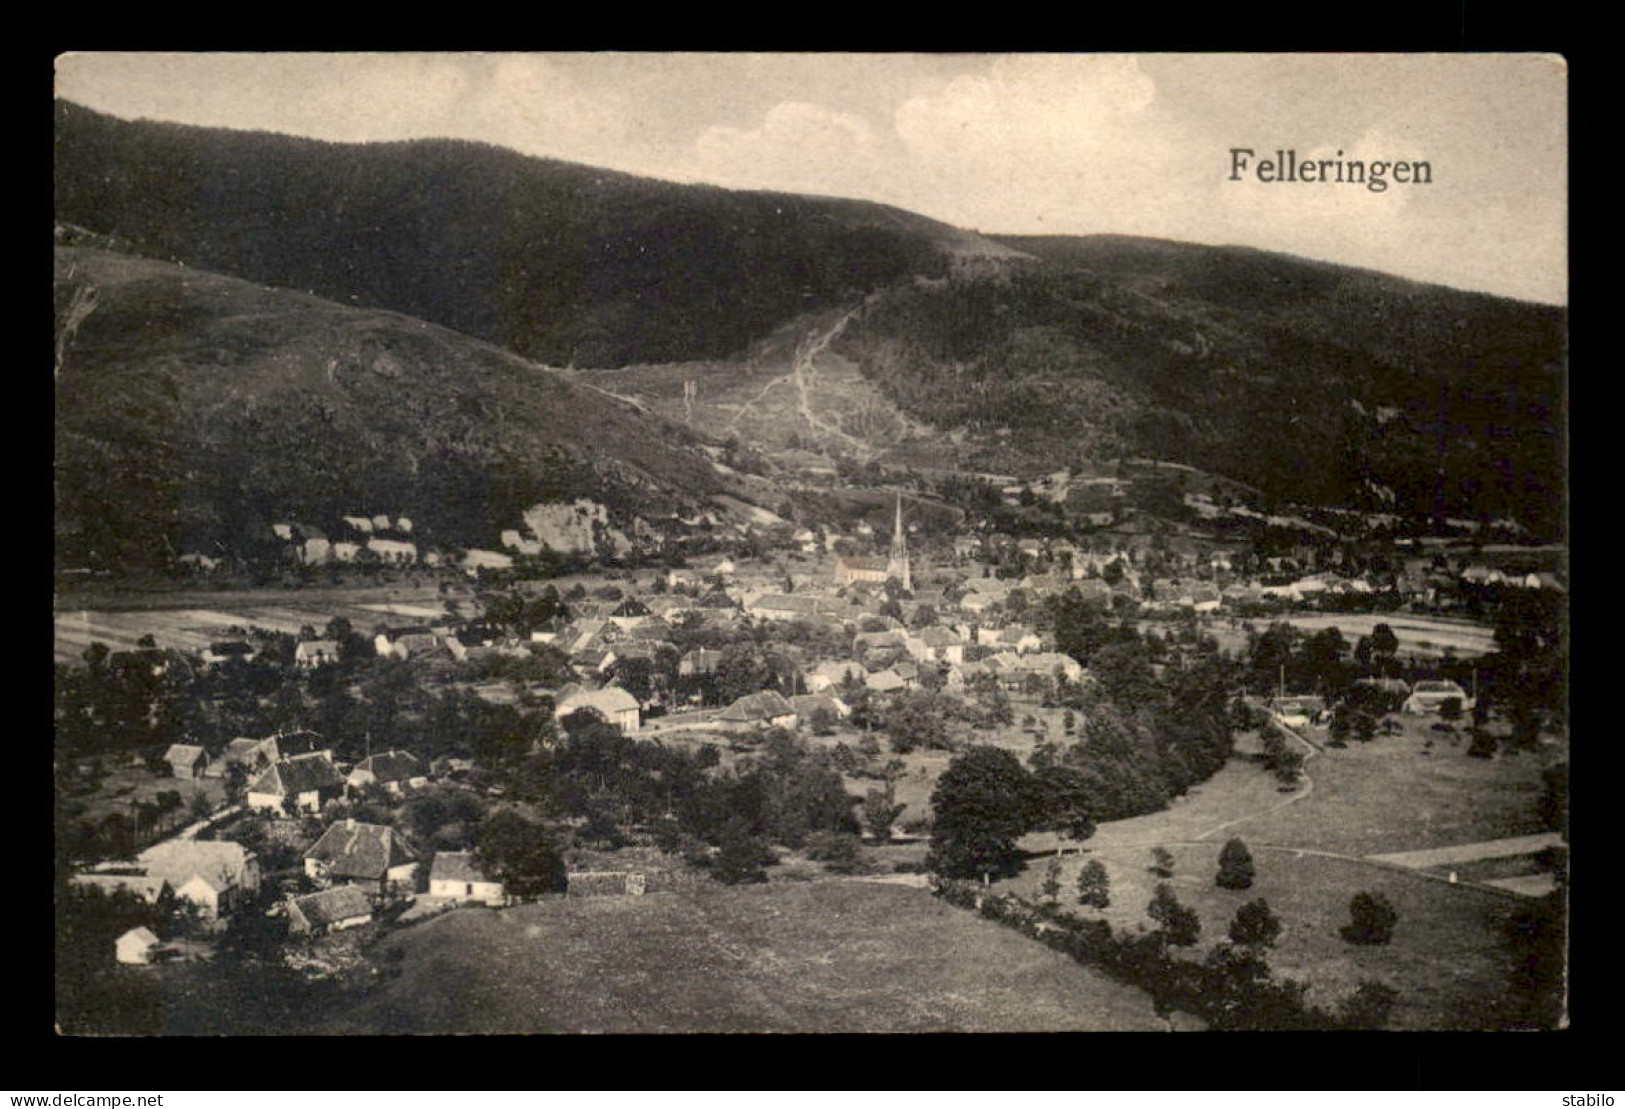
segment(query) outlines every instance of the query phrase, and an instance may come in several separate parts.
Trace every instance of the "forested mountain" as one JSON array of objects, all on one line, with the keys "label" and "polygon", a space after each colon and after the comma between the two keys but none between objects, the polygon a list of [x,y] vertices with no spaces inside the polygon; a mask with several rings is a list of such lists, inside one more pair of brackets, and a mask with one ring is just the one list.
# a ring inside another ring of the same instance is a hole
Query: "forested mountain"
[{"label": "forested mountain", "polygon": [[501,528],[518,526],[522,508],[586,494],[632,510],[666,511],[694,505],[719,486],[713,470],[685,430],[496,347],[395,313],[357,309],[176,265],[94,248],[58,246],[54,267],[59,349],[55,387],[58,556],[68,565],[125,568],[156,564],[185,550],[236,551],[268,538],[273,520],[298,519],[325,526],[344,514],[387,512],[411,517],[422,540],[447,546],[495,545]]},{"label": "forested mountain", "polygon": [[911,213],[869,202],[675,184],[458,141],[341,144],[270,134],[118,120],[60,100],[56,106],[56,219],[124,240],[151,256],[361,306],[388,308],[492,341],[540,362],[586,367],[735,355],[793,315],[844,301],[910,274],[943,272],[953,256],[1013,256],[1013,249]]},{"label": "forested mountain", "polygon": [[[781,405],[783,420],[717,416],[734,433],[801,420],[818,450],[839,454],[857,424],[819,437],[816,421],[841,417],[827,402],[852,379],[895,409],[886,425],[966,431],[932,440],[970,467],[1056,466],[1128,456],[1179,461],[1250,484],[1279,499],[1435,516],[1509,515],[1548,536],[1563,530],[1566,311],[1267,252],[1122,237],[985,237],[877,203],[671,184],[459,141],[342,145],[275,135],[120,120],[58,101],[55,188],[59,241],[121,252],[102,255],[69,247],[58,264],[58,331],[71,317],[76,280],[107,282],[103,301],[73,336],[59,391],[59,460],[94,499],[107,472],[128,514],[133,480],[176,503],[165,481],[234,488],[184,496],[189,527],[235,528],[209,515],[232,503],[301,506],[318,486],[333,503],[409,475],[422,503],[448,490],[446,534],[473,537],[479,512],[532,495],[538,451],[553,445],[575,460],[594,447],[653,488],[701,490],[712,475],[683,450],[657,463],[660,433],[628,424],[641,414],[523,361],[585,369],[660,364],[646,401],[685,420],[691,381],[709,390],[697,404]],[[339,420],[333,443],[370,442],[364,461],[340,452],[259,462],[267,436],[295,438]],[[239,376],[276,401],[248,427],[217,391]],[[89,374],[121,382],[109,395],[74,394]],[[513,448],[506,421],[517,411],[536,421]],[[157,474],[165,450],[205,453]],[[264,327],[231,305],[264,300]],[[417,324],[425,319],[522,357]],[[411,368],[397,378],[375,368],[394,359]],[[367,368],[350,380],[325,366]],[[853,441],[872,457],[889,444]],[[239,288],[200,269],[253,282]]]},{"label": "forested mountain", "polygon": [[1559,524],[1563,469],[1565,311],[1256,250],[1105,237],[1001,239],[1040,260],[895,289],[875,302],[845,334],[840,349],[912,415],[946,427],[1005,428],[1036,457],[1060,466],[1080,457],[1148,456],[1197,465],[1293,500],[1462,516],[1511,514],[1547,532]]}]

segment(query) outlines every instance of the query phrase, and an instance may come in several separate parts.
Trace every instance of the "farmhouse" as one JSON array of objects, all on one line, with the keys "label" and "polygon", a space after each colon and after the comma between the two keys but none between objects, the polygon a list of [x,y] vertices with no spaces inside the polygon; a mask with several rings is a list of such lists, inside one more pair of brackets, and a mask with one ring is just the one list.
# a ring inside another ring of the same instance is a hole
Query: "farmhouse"
[{"label": "farmhouse", "polygon": [[717,717],[717,724],[725,730],[750,730],[771,727],[795,728],[798,719],[795,711],[782,695],[773,691],[762,691],[740,697]]},{"label": "farmhouse", "polygon": [[844,719],[851,715],[851,709],[840,698],[827,694],[804,694],[788,698],[788,703],[795,712],[799,720],[810,720],[815,713],[822,711],[829,713],[836,720]]},{"label": "farmhouse", "polygon": [[611,686],[599,690],[574,693],[560,699],[555,708],[555,718],[562,719],[578,711],[586,710],[596,714],[606,722],[626,734],[640,730],[640,705],[636,698],[620,687]]},{"label": "farmhouse", "polygon": [[177,778],[192,779],[202,777],[208,765],[208,757],[203,747],[177,743],[170,746],[165,752],[164,759],[170,766],[172,775]]},{"label": "farmhouse", "polygon": [[117,963],[133,965],[142,965],[151,963],[160,944],[158,937],[146,927],[142,926],[130,930],[119,936],[115,942],[115,952]]},{"label": "farmhouse", "polygon": [[418,759],[409,752],[392,750],[363,759],[346,778],[346,785],[351,789],[360,789],[370,785],[379,785],[392,794],[400,794],[407,788],[417,788],[427,784],[427,778]]},{"label": "farmhouse", "polygon": [[333,765],[329,754],[324,751],[288,758],[272,764],[249,786],[245,802],[249,808],[282,814],[290,798],[300,812],[319,812],[325,803],[340,796],[344,788],[344,780]]},{"label": "farmhouse", "polygon": [[334,640],[312,640],[300,642],[296,645],[294,659],[296,665],[302,668],[311,669],[338,661],[338,643]]},{"label": "farmhouse", "polygon": [[419,862],[396,831],[389,827],[347,819],[333,823],[303,856],[306,875],[320,884],[349,884],[361,887],[370,895],[381,896],[412,891]]},{"label": "farmhouse", "polygon": [[254,856],[239,844],[228,841],[205,841],[189,839],[175,839],[156,844],[141,853],[136,860],[148,879],[168,884],[178,897],[191,901],[208,917],[216,918],[228,915],[259,888],[260,878],[258,864]]},{"label": "farmhouse", "polygon": [[430,897],[447,898],[461,902],[474,902],[489,905],[503,905],[506,901],[503,883],[487,878],[472,852],[442,852],[436,853],[431,864],[428,893]]},{"label": "farmhouse", "polygon": [[344,885],[299,897],[291,897],[286,901],[290,932],[297,935],[315,934],[346,929],[368,923],[372,918],[372,905],[365,893],[357,887]]}]

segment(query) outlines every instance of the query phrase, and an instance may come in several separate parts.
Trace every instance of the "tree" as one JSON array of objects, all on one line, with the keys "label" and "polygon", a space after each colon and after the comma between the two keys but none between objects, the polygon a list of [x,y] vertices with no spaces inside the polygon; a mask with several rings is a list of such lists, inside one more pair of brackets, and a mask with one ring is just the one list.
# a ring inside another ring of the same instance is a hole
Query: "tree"
[{"label": "tree", "polygon": [[487,873],[504,883],[508,892],[521,897],[531,897],[546,893],[563,892],[567,884],[565,864],[547,829],[511,810],[500,810],[487,817],[480,829],[477,853]]},{"label": "tree", "polygon": [[777,864],[777,857],[765,839],[752,833],[743,819],[733,818],[725,825],[719,839],[719,850],[711,861],[712,877],[726,884],[748,884],[765,883],[768,879],[765,867]]},{"label": "tree", "polygon": [[907,805],[895,802],[895,786],[889,781],[884,790],[872,788],[867,791],[863,808],[863,823],[869,834],[878,842],[883,844],[891,841],[893,824]]},{"label": "tree", "polygon": [[807,839],[806,850],[809,858],[822,863],[832,872],[842,874],[857,873],[864,869],[860,840],[854,835],[830,831],[821,831],[813,834]]},{"label": "tree", "polygon": [[809,724],[814,735],[825,736],[833,734],[837,723],[836,713],[828,707],[821,706],[814,709],[809,718]]},{"label": "tree", "polygon": [[1242,905],[1237,911],[1228,930],[1229,938],[1235,943],[1246,946],[1259,947],[1273,946],[1281,931],[1281,922],[1272,912],[1264,899],[1256,899]]},{"label": "tree", "polygon": [[1389,943],[1398,920],[1398,913],[1384,895],[1361,891],[1352,898],[1350,904],[1351,922],[1340,929],[1340,934],[1348,943],[1360,945],[1381,945]]},{"label": "tree", "polygon": [[1099,909],[1106,909],[1110,903],[1110,885],[1108,872],[1099,859],[1090,859],[1080,871],[1077,884],[1079,903]]},{"label": "tree", "polygon": [[1196,912],[1179,902],[1170,885],[1165,882],[1159,882],[1154,896],[1147,909],[1148,916],[1160,925],[1159,931],[1166,943],[1175,946],[1193,946],[1200,937],[1200,920]]},{"label": "tree", "polygon": [[1041,891],[1045,900],[1050,903],[1058,902],[1061,889],[1061,880],[1062,865],[1059,857],[1052,857],[1046,867],[1045,877],[1041,887]]},{"label": "tree", "polygon": [[1362,743],[1370,742],[1375,737],[1377,729],[1377,721],[1375,716],[1362,709],[1354,712],[1350,726],[1355,738]]},{"label": "tree", "polygon": [[1014,841],[1029,828],[1031,778],[1013,754],[1000,748],[976,746],[956,756],[940,778],[930,799],[935,818],[926,865],[931,872],[954,878],[982,878],[985,883],[995,876],[1012,876],[1021,870],[1021,860]]},{"label": "tree", "polygon": [[1174,862],[1174,857],[1165,847],[1157,846],[1151,850],[1152,866],[1148,869],[1162,879],[1171,878],[1173,874]]},{"label": "tree", "polygon": [[1472,739],[1466,752],[1469,757],[1487,760],[1493,758],[1497,750],[1498,744],[1497,738],[1486,729],[1475,727],[1472,731]]},{"label": "tree", "polygon": [[1255,874],[1254,862],[1244,842],[1238,838],[1231,838],[1226,842],[1219,855],[1218,870],[1215,880],[1217,887],[1234,890],[1245,890],[1251,887]]}]

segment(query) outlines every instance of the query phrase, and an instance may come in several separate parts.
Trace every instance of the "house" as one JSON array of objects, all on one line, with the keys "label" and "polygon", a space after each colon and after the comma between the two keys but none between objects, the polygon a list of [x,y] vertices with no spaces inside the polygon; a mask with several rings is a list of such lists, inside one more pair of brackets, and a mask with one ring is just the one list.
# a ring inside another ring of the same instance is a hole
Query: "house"
[{"label": "house", "polygon": [[418,788],[427,784],[427,777],[418,759],[409,752],[391,750],[380,754],[369,756],[358,763],[346,778],[346,785],[351,789],[360,789],[370,785],[379,785],[392,794],[398,795],[408,788]]},{"label": "house", "polygon": [[864,669],[858,662],[847,660],[845,661],[829,661],[821,663],[805,675],[806,686],[812,693],[819,693],[841,686],[849,675],[861,683],[867,675]]},{"label": "house", "polygon": [[387,563],[404,564],[417,562],[418,556],[416,544],[406,541],[379,538],[375,537],[367,540],[366,548],[378,556],[380,560]]},{"label": "house", "polygon": [[626,597],[609,613],[609,620],[624,630],[629,629],[651,615],[651,609],[635,597]]},{"label": "house", "polygon": [[931,627],[922,632],[916,641],[922,647],[915,657],[928,658],[934,661],[955,664],[963,662],[965,645],[962,638],[949,629],[940,627]]},{"label": "house", "polygon": [[354,531],[371,535],[374,527],[371,517],[361,516],[343,516],[343,522]]},{"label": "house", "polygon": [[435,634],[430,628],[421,626],[382,628],[374,636],[374,648],[379,656],[407,659],[433,651],[441,645],[441,637]]},{"label": "house", "polygon": [[177,743],[170,746],[165,752],[164,759],[170,766],[172,775],[177,778],[195,779],[203,776],[208,764],[208,757],[203,747]]},{"label": "house", "polygon": [[241,845],[230,841],[208,841],[193,839],[173,839],[153,845],[137,856],[136,864],[149,880],[168,884],[177,897],[190,901],[208,918],[219,918],[230,914],[258,892],[260,881],[259,867],[255,856]]},{"label": "house", "polygon": [[253,647],[242,641],[224,641],[210,644],[201,654],[202,663],[208,667],[216,667],[232,661],[245,662],[253,661],[257,654]]},{"label": "house", "polygon": [[1012,650],[1018,653],[1025,653],[1041,649],[1044,641],[1030,628],[1019,625],[1012,625],[998,631],[994,636],[981,636],[981,642],[1005,650]]},{"label": "house", "polygon": [[495,551],[471,548],[467,550],[462,562],[465,572],[472,576],[476,576],[480,570],[511,570],[515,562],[511,556]]},{"label": "house", "polygon": [[723,652],[704,648],[696,648],[682,657],[679,666],[679,676],[709,675],[715,672],[723,657]]},{"label": "house", "polygon": [[119,936],[115,942],[115,953],[117,962],[130,965],[144,965],[154,961],[155,954],[160,942],[156,935],[143,925],[130,930]]},{"label": "house", "polygon": [[1416,683],[1410,695],[1403,703],[1402,709],[1406,714],[1420,715],[1438,712],[1445,701],[1455,699],[1463,711],[1474,708],[1474,701],[1458,683],[1447,680],[1424,680]]},{"label": "house", "polygon": [[390,827],[347,819],[333,823],[303,855],[306,875],[320,884],[348,884],[361,887],[370,895],[381,897],[412,890],[419,861],[397,832]]},{"label": "house", "polygon": [[727,730],[743,730],[773,727],[794,728],[798,720],[796,712],[782,695],[774,691],[762,691],[740,697],[717,717],[717,724]]},{"label": "house", "polygon": [[359,887],[348,885],[342,885],[303,896],[289,898],[286,903],[290,932],[297,935],[316,934],[342,930],[371,922],[373,911],[371,901]]},{"label": "house", "polygon": [[801,721],[808,721],[816,713],[822,711],[830,713],[836,720],[848,718],[852,710],[838,697],[827,694],[804,694],[787,698],[788,703]]},{"label": "house", "polygon": [[802,594],[787,594],[769,593],[745,604],[745,610],[749,615],[765,619],[784,620],[794,620],[816,615],[821,607],[816,598]]},{"label": "house", "polygon": [[339,645],[336,640],[311,640],[301,642],[296,645],[294,659],[295,665],[305,669],[312,669],[338,661]]},{"label": "house", "polygon": [[617,728],[625,735],[638,731],[640,727],[640,705],[636,698],[619,686],[610,686],[599,690],[576,692],[561,698],[555,706],[555,718],[562,719],[583,710],[595,713],[607,723]]},{"label": "house", "polygon": [[290,798],[300,812],[319,812],[326,802],[337,798],[342,794],[345,782],[332,763],[329,753],[322,751],[283,759],[270,765],[247,789],[246,804],[251,809],[260,809],[279,814],[285,812]]},{"label": "house", "polygon": [[489,905],[501,905],[507,903],[503,883],[488,878],[473,853],[441,851],[436,853],[431,863],[428,896],[439,898],[447,898],[460,902],[474,902]]},{"label": "house", "polygon": [[906,688],[908,684],[895,670],[885,669],[866,675],[865,685],[871,690],[878,693],[888,693]]},{"label": "house", "polygon": [[335,561],[345,563],[355,562],[361,549],[359,544],[347,541],[336,541],[331,544],[331,556]]}]

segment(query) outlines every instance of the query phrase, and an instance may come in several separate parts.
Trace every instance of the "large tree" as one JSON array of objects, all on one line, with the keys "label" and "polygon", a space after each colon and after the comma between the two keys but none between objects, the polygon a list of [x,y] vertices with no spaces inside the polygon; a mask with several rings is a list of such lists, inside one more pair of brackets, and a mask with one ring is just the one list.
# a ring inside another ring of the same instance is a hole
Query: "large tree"
[{"label": "large tree", "polygon": [[933,832],[926,865],[932,872],[954,878],[981,878],[985,881],[1018,873],[1022,864],[1014,841],[1028,830],[1031,814],[1032,779],[1013,754],[1000,748],[976,746],[955,757],[940,778],[932,794]]},{"label": "large tree", "polygon": [[567,883],[565,864],[548,831],[544,826],[528,820],[512,810],[501,810],[490,815],[481,827],[478,843],[478,854],[487,873],[505,884],[508,892],[521,897],[564,891]]}]

